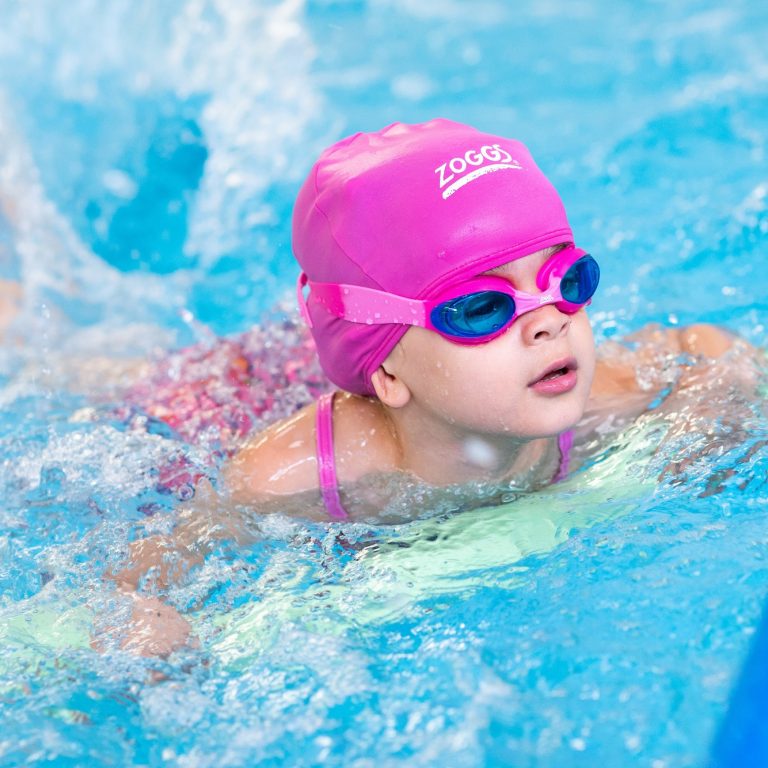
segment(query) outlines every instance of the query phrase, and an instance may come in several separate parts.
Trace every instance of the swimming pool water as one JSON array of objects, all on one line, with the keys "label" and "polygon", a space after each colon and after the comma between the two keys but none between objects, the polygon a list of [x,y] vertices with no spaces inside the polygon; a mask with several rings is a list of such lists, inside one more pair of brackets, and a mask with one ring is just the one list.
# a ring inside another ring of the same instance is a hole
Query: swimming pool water
[{"label": "swimming pool water", "polygon": [[[101,580],[106,567],[118,564],[141,527],[170,528],[179,503],[153,490],[158,466],[182,453],[203,463],[200,450],[169,434],[129,429],[117,415],[122,375],[113,361],[108,378],[82,363],[100,358],[134,360],[273,317],[275,301],[291,293],[290,208],[302,177],[320,148],[345,133],[442,115],[525,140],[561,192],[580,243],[599,257],[604,279],[591,313],[599,341],[653,323],[717,322],[765,346],[768,223],[768,104],[768,10],[758,3],[687,0],[678,3],[389,0],[299,0],[71,3],[0,1],[0,275],[20,280],[26,289],[22,314],[0,351],[0,765],[356,766],[703,766],[768,592],[765,417],[758,409],[744,427],[742,446],[694,464],[686,478],[656,482],[657,471],[687,445],[674,442],[648,464],[649,433],[628,432],[579,485],[458,521],[450,514],[405,526],[319,525],[280,518],[253,521],[261,540],[251,548],[225,544],[168,597],[193,616],[200,645],[159,662],[88,648],[90,625],[119,620],[126,608]],[[716,471],[736,468],[719,493],[702,496]]]}]

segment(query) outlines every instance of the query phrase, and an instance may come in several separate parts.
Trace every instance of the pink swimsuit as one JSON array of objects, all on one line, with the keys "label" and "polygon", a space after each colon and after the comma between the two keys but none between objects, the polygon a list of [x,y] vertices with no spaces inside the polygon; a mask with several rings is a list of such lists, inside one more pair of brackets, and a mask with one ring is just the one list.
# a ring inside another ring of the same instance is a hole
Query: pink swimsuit
[{"label": "pink swimsuit", "polygon": [[[316,426],[318,474],[320,491],[329,516],[335,520],[348,520],[349,516],[343,506],[340,499],[334,449],[333,426],[333,403],[335,391],[321,395],[317,402]],[[560,464],[552,482],[558,482],[567,477],[573,440],[573,430],[558,435],[558,445],[560,453]]]},{"label": "pink swimsuit", "polygon": [[218,340],[212,344],[201,343],[172,352],[154,363],[149,373],[126,394],[126,403],[115,415],[133,428],[157,431],[157,422],[163,422],[177,441],[200,448],[206,458],[201,466],[181,447],[173,458],[158,467],[157,490],[186,498],[193,493],[197,480],[206,475],[214,476],[221,459],[235,452],[245,437],[280,419],[287,417],[314,400],[332,386],[320,368],[313,340],[304,326],[290,319],[253,329],[236,337]]}]

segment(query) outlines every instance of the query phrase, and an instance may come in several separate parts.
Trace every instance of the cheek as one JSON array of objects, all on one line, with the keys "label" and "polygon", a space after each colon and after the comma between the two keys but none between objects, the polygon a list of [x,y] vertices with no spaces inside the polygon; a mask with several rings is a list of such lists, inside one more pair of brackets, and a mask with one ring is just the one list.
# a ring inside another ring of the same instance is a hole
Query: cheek
[{"label": "cheek", "polygon": [[583,372],[583,378],[588,380],[590,385],[596,368],[596,352],[594,339],[589,319],[584,310],[578,316],[575,324],[575,344],[580,366]]},{"label": "cheek", "polygon": [[480,352],[480,348],[457,345],[427,331],[428,335],[414,334],[405,350],[405,366],[400,370],[415,399],[433,410],[444,414],[459,415],[468,401],[477,400],[479,393],[489,390],[489,385],[499,377],[493,375],[493,362]]},{"label": "cheek", "polygon": [[432,358],[429,370],[432,375],[420,377],[414,390],[414,396],[432,411],[439,414],[449,422],[458,422],[474,426],[479,429],[502,429],[512,415],[517,414],[522,399],[513,395],[520,385],[515,369],[509,362],[512,352],[503,345],[492,346],[456,347]]}]

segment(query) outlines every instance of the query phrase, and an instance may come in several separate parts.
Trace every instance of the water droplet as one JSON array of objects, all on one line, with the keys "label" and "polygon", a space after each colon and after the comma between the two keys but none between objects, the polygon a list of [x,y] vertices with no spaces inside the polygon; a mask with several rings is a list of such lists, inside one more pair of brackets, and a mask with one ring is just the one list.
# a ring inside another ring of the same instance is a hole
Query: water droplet
[{"label": "water droplet", "polygon": [[578,737],[571,739],[570,744],[571,748],[577,751],[584,751],[586,748],[586,742],[583,738]]},{"label": "water droplet", "polygon": [[639,749],[641,745],[641,740],[638,734],[627,734],[625,738],[624,742],[627,749],[631,751],[635,751]]},{"label": "water droplet", "polygon": [[176,493],[176,497],[181,501],[187,501],[193,498],[195,494],[195,490],[194,486],[188,483],[184,483],[177,488]]}]

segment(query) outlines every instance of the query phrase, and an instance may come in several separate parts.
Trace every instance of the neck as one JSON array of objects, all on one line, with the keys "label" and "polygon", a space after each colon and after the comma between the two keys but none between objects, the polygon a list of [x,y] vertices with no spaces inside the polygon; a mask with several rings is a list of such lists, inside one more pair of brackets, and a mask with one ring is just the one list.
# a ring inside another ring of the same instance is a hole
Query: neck
[{"label": "neck", "polygon": [[408,404],[402,409],[385,409],[400,451],[400,465],[402,469],[433,485],[447,485],[480,482],[511,484],[524,490],[539,486],[550,481],[556,470],[557,442],[555,438],[524,438],[517,436],[481,433],[450,424],[443,419]]}]

